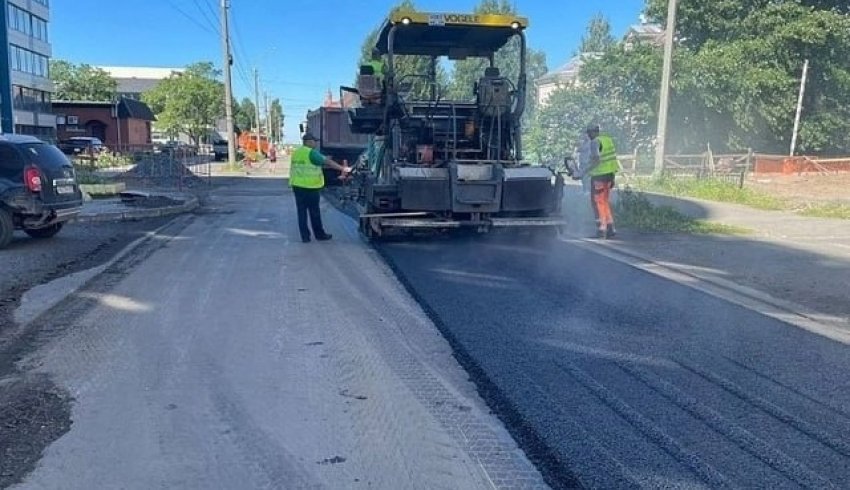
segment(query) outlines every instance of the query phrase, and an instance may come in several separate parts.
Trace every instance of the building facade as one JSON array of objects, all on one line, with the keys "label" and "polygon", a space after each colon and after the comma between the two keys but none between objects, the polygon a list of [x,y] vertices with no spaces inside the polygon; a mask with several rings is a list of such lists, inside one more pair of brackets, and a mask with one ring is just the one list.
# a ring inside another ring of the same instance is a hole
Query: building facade
[{"label": "building facade", "polygon": [[152,144],[152,127],[155,117],[149,107],[141,101],[122,97],[115,102],[67,101],[54,101],[53,107],[57,115],[57,136],[60,141],[76,136],[87,136],[99,138],[112,151],[123,151]]},{"label": "building facade", "polygon": [[601,57],[602,53],[583,53],[572,58],[565,64],[537,79],[535,83],[537,90],[537,103],[541,106],[545,106],[552,93],[561,88],[578,86],[580,83],[579,77],[581,68],[587,60]]},{"label": "building facade", "polygon": [[56,119],[52,112],[51,101],[53,85],[49,77],[49,62],[52,52],[48,30],[50,0],[8,0],[0,3],[5,5],[6,25],[8,48],[9,84],[11,88],[11,97],[2,99],[1,103],[12,102],[13,127],[14,133],[31,135],[48,140],[55,140],[56,128]]},{"label": "building facade", "polygon": [[[563,65],[539,78],[535,82],[537,93],[537,103],[543,107],[552,93],[561,88],[574,87],[581,84],[580,76],[581,68],[587,61],[600,58],[604,53],[586,52],[575,56]],[[664,36],[664,30],[660,25],[648,22],[642,15],[640,23],[630,26],[622,39],[623,47],[627,52],[639,44],[648,44],[658,47],[663,46]]]}]

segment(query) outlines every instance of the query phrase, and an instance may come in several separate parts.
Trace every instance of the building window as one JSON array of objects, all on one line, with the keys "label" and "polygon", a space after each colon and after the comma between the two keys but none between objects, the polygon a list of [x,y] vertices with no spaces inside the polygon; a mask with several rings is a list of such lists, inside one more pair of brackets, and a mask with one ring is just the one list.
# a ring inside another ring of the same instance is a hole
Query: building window
[{"label": "building window", "polygon": [[13,99],[13,108],[17,110],[42,113],[51,113],[52,109],[49,93],[43,91],[17,85],[13,85],[12,89]]},{"label": "building window", "polygon": [[10,44],[10,62],[12,69],[30,74],[47,78],[49,75],[48,58],[45,56],[15,45]]},{"label": "building window", "polygon": [[28,12],[12,4],[8,4],[8,27],[45,42],[48,42],[47,25],[47,21]]},{"label": "building window", "polygon": [[15,125],[15,131],[17,134],[21,134],[34,136],[47,142],[52,143],[55,139],[55,129],[51,127],[23,125]]}]

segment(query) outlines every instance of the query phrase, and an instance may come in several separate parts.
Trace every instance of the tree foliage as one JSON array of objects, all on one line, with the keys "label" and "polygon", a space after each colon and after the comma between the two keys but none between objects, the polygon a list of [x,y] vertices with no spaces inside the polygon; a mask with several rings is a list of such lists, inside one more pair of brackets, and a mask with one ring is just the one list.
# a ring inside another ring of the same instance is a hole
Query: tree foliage
[{"label": "tree foliage", "polygon": [[186,133],[196,145],[223,113],[224,89],[223,83],[218,80],[219,71],[215,69],[212,63],[202,62],[189,65],[183,73],[176,73],[161,82],[153,89],[143,94],[143,100],[149,105],[156,115],[158,128],[172,135]]},{"label": "tree foliage", "polygon": [[116,96],[117,82],[104,70],[85,64],[77,65],[67,61],[54,59],[50,61],[50,75],[55,87],[53,95],[54,100],[73,101],[113,101]]},{"label": "tree foliage", "polygon": [[283,124],[283,107],[279,98],[275,98],[270,102],[269,113],[269,125],[271,129],[272,136],[275,140],[279,139],[281,128]]},{"label": "tree foliage", "polygon": [[599,52],[604,52],[615,45],[615,40],[611,33],[611,27],[609,21],[602,13],[597,13],[590,21],[588,25],[586,34],[581,39],[579,50],[580,53]]},{"label": "tree foliage", "polygon": [[[396,79],[411,84],[411,97],[426,98],[430,95],[430,87],[421,76],[429,74],[431,59],[425,56],[394,55],[393,61]],[[357,68],[371,60],[371,54],[380,33],[380,25],[368,34],[361,47],[361,56],[357,64]],[[440,92],[444,92],[448,79],[444,66],[437,64],[437,82]],[[416,10],[413,0],[402,0],[397,6],[393,8],[391,12],[408,11]]]},{"label": "tree foliage", "polygon": [[[477,58],[455,61],[447,98],[454,100],[474,100],[473,90],[475,82],[481,77],[488,63],[486,59]],[[524,120],[529,121],[534,111],[536,104],[536,96],[534,88],[534,80],[541,77],[547,72],[546,59],[545,53],[526,47],[526,95]],[[500,69],[500,73],[514,83],[519,83],[520,61],[520,40],[516,36],[494,55],[494,65]],[[505,0],[482,0],[474,10],[475,14],[518,14],[511,1]]]},{"label": "tree foliage", "polygon": [[234,121],[237,127],[242,131],[250,131],[255,126],[256,114],[256,107],[252,100],[248,97],[244,97],[240,102],[234,104]]},{"label": "tree foliage", "polygon": [[[677,44],[673,64],[667,146],[669,153],[703,151],[708,143],[717,151],[744,151],[749,147],[761,152],[786,154],[789,148],[803,63],[807,58],[810,63],[797,150],[809,154],[847,154],[850,150],[850,71],[850,9],[846,1],[778,0],[680,0],[677,27]],[[585,100],[589,90],[599,99],[601,116],[609,130],[619,135],[618,149],[622,151],[638,150],[648,152],[653,148],[656,128],[661,72],[662,48],[650,44],[638,45],[629,50],[620,42],[598,59],[590,60],[581,69],[582,88],[565,89],[566,93],[553,97],[545,112],[563,114],[577,109],[575,100]],[[544,117],[531,131],[542,145],[556,138]],[[647,0],[647,13],[663,22],[667,0]],[[569,134],[567,140],[574,140],[577,135]],[[590,120],[595,111],[585,115]]]},{"label": "tree foliage", "polygon": [[578,143],[578,139],[588,124],[596,123],[605,128],[615,128],[612,135],[617,141],[621,141],[624,135],[619,132],[622,117],[613,101],[597,94],[594,90],[586,87],[560,88],[549,96],[547,104],[539,108],[535,115],[526,139],[529,151],[528,156],[539,162],[555,162],[572,153]]}]

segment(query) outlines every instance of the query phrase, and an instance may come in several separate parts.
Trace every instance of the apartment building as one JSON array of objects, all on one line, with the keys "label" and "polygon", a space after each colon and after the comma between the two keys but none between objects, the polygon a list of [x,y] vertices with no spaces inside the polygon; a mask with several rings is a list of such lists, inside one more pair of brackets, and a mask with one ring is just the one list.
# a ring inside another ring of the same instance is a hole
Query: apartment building
[{"label": "apartment building", "polygon": [[[53,85],[49,77],[49,62],[52,52],[48,31],[50,0],[4,0],[0,4],[5,4],[6,16],[5,42],[7,46],[8,58],[8,73],[0,73],[0,77],[5,77],[0,86],[11,90],[11,97],[0,97],[0,104],[11,102],[11,121],[4,121],[4,131],[12,130],[16,133],[32,135],[45,139],[54,139],[56,131],[56,117],[52,114],[51,99]],[[9,107],[3,106],[4,114],[9,114]]]}]

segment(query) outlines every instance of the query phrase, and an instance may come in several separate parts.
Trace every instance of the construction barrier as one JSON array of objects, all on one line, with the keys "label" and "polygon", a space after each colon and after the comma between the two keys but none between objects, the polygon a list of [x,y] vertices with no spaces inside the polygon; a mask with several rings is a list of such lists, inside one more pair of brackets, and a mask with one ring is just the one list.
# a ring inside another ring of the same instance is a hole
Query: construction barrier
[{"label": "construction barrier", "polygon": [[805,157],[783,157],[763,155],[756,155],[753,168],[754,174],[777,174],[822,173],[850,172],[850,158],[832,158],[828,159]]}]

